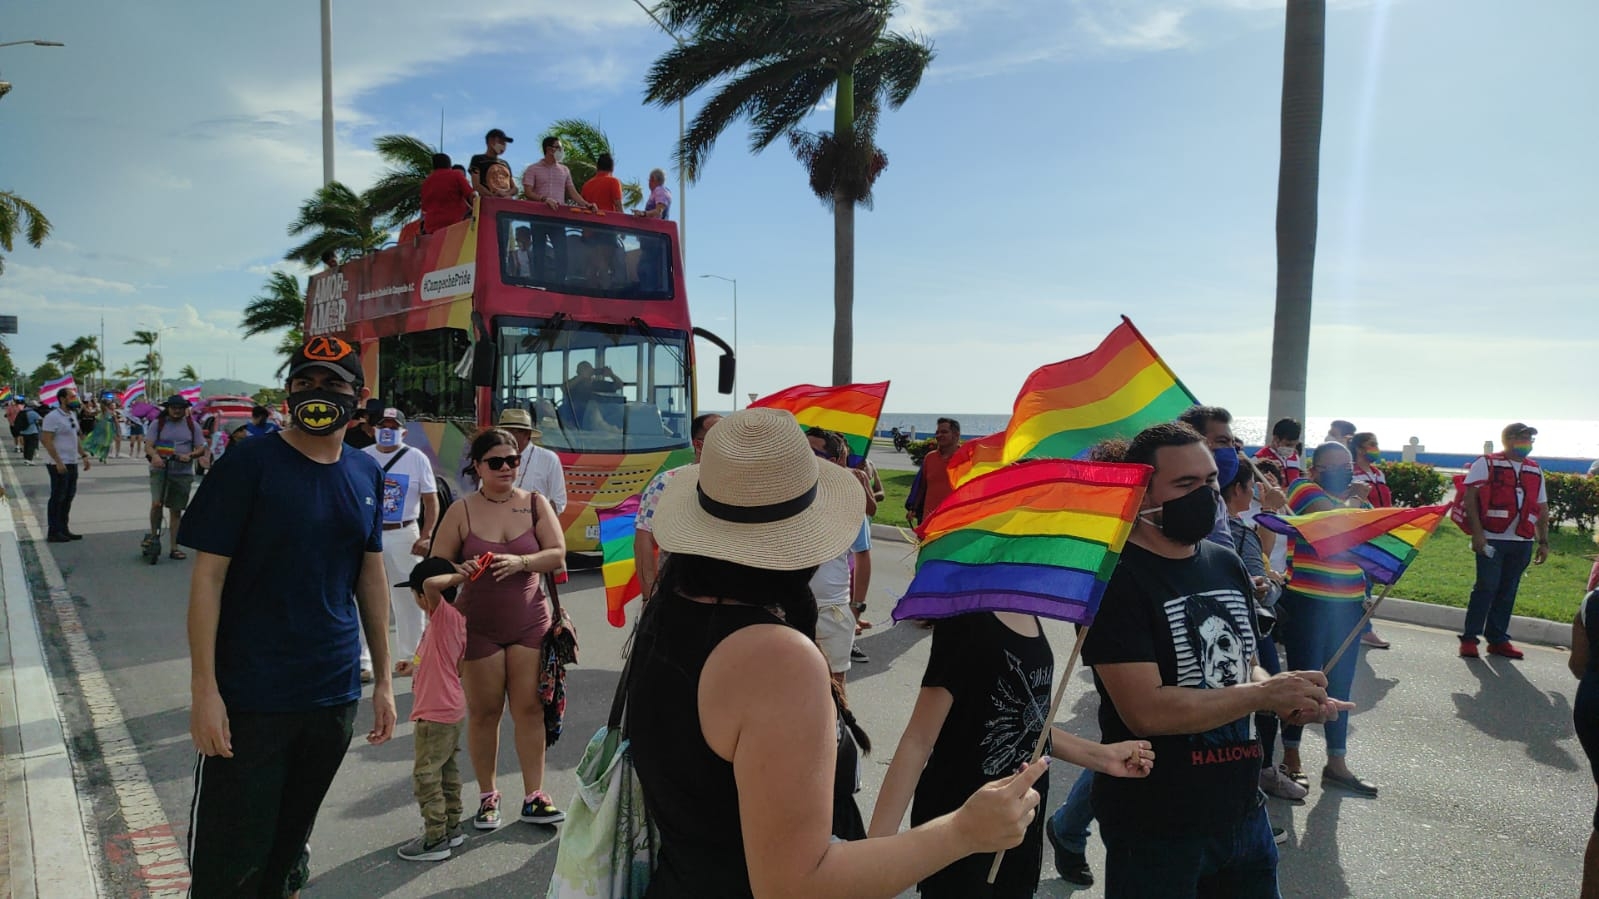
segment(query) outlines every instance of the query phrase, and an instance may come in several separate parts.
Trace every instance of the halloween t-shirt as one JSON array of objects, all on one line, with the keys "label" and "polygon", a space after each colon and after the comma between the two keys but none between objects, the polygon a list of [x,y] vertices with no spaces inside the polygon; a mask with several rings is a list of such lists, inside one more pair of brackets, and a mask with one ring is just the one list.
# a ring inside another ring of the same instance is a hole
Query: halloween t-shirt
[{"label": "halloween t-shirt", "polygon": [[1239,821],[1259,805],[1258,781],[1262,752],[1250,714],[1201,734],[1153,736],[1135,734],[1123,720],[1099,676],[1097,665],[1156,662],[1163,685],[1197,689],[1218,689],[1250,682],[1256,647],[1250,603],[1251,583],[1243,564],[1232,550],[1204,541],[1191,558],[1169,559],[1128,542],[1109,583],[1082,649],[1084,663],[1095,667],[1095,682],[1101,697],[1099,717],[1104,743],[1141,738],[1151,740],[1157,759],[1150,777],[1138,779],[1096,775],[1092,796],[1094,815],[1104,823],[1166,833],[1194,834]]}]

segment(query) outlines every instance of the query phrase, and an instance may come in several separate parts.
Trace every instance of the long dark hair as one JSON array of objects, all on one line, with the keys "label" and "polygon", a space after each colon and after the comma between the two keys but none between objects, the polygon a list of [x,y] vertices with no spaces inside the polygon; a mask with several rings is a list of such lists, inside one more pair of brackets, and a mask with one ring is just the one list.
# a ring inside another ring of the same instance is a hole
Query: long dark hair
[{"label": "long dark hair", "polygon": [[[684,554],[670,554],[662,566],[654,591],[644,606],[636,634],[653,652],[659,616],[664,608],[672,604],[692,602],[688,597],[708,597],[768,609],[811,641],[815,642],[818,610],[810,582],[818,567],[813,566],[793,571],[773,571],[708,557]],[[872,750],[869,737],[856,721],[836,683],[830,679],[835,707],[864,754]],[[630,652],[639,650],[636,641]]]}]

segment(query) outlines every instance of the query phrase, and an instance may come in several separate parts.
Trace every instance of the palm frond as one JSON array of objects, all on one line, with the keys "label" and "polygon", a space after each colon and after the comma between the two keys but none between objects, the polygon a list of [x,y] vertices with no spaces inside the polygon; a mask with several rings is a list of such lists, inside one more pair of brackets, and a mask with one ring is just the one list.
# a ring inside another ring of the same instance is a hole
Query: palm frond
[{"label": "palm frond", "polygon": [[883,35],[855,65],[856,93],[858,109],[863,99],[875,108],[887,107],[893,110],[901,107],[916,91],[926,70],[936,56],[933,43],[918,35],[906,35],[892,32]]},{"label": "palm frond", "polygon": [[245,308],[241,322],[242,337],[247,338],[260,334],[283,329],[294,329],[300,327],[305,317],[304,297],[298,280],[295,276],[281,272],[273,272],[263,287],[263,293],[253,298]]}]

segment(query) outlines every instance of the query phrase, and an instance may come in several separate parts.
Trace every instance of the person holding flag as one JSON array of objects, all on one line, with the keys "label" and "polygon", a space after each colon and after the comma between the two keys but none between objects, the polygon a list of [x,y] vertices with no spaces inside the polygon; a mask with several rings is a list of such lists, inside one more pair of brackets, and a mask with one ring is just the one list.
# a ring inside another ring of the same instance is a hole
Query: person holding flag
[{"label": "person holding flag", "polygon": [[[177,536],[184,511],[188,506],[194,479],[194,462],[208,457],[209,448],[202,432],[189,415],[190,402],[180,395],[174,395],[165,402],[162,415],[152,425],[144,455],[150,467],[149,476],[151,498],[150,529],[144,541],[144,547],[158,539],[163,507],[168,511],[170,533]],[[169,553],[169,558],[177,561],[188,557],[175,543]]]}]

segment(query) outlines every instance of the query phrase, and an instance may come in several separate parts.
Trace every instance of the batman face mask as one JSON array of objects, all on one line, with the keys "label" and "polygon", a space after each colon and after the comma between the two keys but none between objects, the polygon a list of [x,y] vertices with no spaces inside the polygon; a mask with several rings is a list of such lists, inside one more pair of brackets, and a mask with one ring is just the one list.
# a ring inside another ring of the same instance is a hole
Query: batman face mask
[{"label": "batman face mask", "polygon": [[311,435],[320,436],[332,433],[344,427],[349,420],[356,406],[357,399],[354,395],[323,389],[309,389],[290,394],[287,399],[290,416],[296,427]]}]

